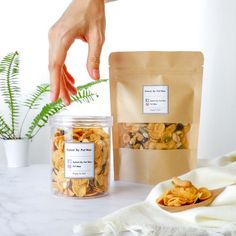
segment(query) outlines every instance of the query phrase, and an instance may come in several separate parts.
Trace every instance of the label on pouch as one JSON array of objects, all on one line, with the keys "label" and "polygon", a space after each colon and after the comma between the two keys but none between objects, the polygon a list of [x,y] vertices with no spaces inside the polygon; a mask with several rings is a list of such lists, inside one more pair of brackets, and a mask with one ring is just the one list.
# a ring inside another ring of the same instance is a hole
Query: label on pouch
[{"label": "label on pouch", "polygon": [[94,178],[94,143],[82,143],[78,142],[80,143],[65,143],[65,178]]},{"label": "label on pouch", "polygon": [[151,85],[149,86],[143,86],[143,113],[146,114],[168,114],[169,110],[168,104],[169,104],[168,90],[168,86],[164,85]]}]

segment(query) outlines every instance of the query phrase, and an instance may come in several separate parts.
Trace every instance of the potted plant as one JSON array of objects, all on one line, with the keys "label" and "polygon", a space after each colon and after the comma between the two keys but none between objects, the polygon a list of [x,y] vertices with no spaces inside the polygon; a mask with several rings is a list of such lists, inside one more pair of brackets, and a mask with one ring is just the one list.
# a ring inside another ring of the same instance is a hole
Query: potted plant
[{"label": "potted plant", "polygon": [[[5,56],[0,63],[0,92],[2,93],[3,101],[7,105],[9,112],[9,122],[7,122],[6,117],[0,113],[0,137],[3,141],[4,146],[7,159],[8,167],[19,167],[28,165],[28,153],[29,143],[39,131],[41,128],[47,124],[49,118],[62,110],[65,106],[61,99],[59,99],[55,102],[49,103],[42,106],[40,103],[45,95],[50,92],[50,88],[49,84],[44,84],[38,85],[35,91],[21,103],[21,96],[19,84],[19,53],[16,51]],[[94,85],[108,80],[99,80],[77,87],[77,94],[71,97],[71,102],[88,102],[92,101],[99,95],[89,89]],[[38,114],[33,119],[24,133],[23,132],[23,126],[24,128],[28,115],[32,109],[40,109]],[[21,122],[20,121],[21,106],[25,107],[26,111]]]}]

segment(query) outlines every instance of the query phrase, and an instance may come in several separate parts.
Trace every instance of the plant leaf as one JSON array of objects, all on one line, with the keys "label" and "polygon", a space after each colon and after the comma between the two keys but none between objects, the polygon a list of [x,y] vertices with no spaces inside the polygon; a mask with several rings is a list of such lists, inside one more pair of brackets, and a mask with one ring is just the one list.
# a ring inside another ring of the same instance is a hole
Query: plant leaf
[{"label": "plant leaf", "polygon": [[15,137],[15,131],[17,124],[18,126],[19,110],[19,103],[20,87],[18,86],[19,64],[19,53],[16,51],[5,56],[0,63],[0,89],[2,93],[4,100],[4,101],[8,106],[10,112],[11,124],[11,129]]},{"label": "plant leaf", "polygon": [[102,79],[94,81],[93,81],[83,85],[81,85],[77,87],[77,91],[91,87],[94,85],[95,85],[106,82],[109,80],[107,79]]},{"label": "plant leaf", "polygon": [[42,99],[44,94],[48,92],[50,92],[50,85],[48,84],[42,84],[37,86],[35,91],[30,95],[30,97],[25,100],[24,105],[25,106],[29,109],[37,109],[40,105],[40,103],[39,103]]},{"label": "plant leaf", "polygon": [[12,133],[12,131],[5,121],[2,115],[0,115],[0,134],[1,138],[6,139],[13,139],[14,137]]}]

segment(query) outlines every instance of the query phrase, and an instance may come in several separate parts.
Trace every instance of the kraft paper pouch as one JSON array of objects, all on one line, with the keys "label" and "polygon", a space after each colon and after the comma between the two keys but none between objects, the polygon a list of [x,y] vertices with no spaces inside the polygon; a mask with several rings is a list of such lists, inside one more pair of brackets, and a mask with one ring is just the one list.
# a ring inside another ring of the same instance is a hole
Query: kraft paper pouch
[{"label": "kraft paper pouch", "polygon": [[111,54],[109,59],[110,67],[110,79],[111,109],[114,120],[113,133],[113,144],[115,180],[125,180],[135,182],[150,184],[154,184],[172,177],[183,174],[196,167],[197,155],[197,147],[201,97],[201,90],[203,67],[203,55],[199,52],[116,52]]}]

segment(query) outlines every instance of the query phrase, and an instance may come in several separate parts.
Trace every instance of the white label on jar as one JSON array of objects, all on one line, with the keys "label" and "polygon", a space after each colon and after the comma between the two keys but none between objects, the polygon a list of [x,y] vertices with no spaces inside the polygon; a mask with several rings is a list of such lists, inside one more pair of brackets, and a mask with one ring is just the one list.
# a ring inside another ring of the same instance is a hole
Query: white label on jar
[{"label": "white label on jar", "polygon": [[151,86],[143,86],[143,113],[146,114],[168,114],[168,102],[169,104],[168,97],[168,86],[164,85],[158,86],[160,85],[155,85]]},{"label": "white label on jar", "polygon": [[65,177],[68,178],[94,178],[94,143],[65,143]]}]

